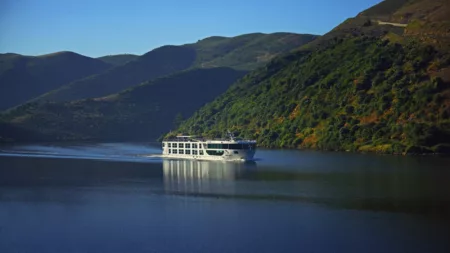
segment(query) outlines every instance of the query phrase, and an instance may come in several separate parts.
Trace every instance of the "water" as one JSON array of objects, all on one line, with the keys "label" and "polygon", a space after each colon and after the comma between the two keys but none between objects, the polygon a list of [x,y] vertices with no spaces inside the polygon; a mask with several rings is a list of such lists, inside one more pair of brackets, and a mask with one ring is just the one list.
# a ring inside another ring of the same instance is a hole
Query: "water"
[{"label": "water", "polygon": [[450,252],[450,159],[438,157],[407,157],[283,150],[257,150],[255,163],[219,162],[180,160],[167,160],[143,155],[160,153],[160,147],[149,144],[94,144],[28,145],[0,146],[0,252],[253,252]]}]

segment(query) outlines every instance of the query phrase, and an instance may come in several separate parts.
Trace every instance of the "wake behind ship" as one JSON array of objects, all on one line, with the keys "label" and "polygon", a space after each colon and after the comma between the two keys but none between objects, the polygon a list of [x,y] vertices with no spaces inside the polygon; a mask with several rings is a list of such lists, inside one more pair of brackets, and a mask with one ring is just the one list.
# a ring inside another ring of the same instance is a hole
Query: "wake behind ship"
[{"label": "wake behind ship", "polygon": [[166,139],[162,141],[163,157],[172,158],[194,159],[203,160],[243,161],[252,161],[256,151],[256,140],[244,140],[234,137],[230,132],[227,139],[210,139],[199,138],[192,136],[178,136]]}]

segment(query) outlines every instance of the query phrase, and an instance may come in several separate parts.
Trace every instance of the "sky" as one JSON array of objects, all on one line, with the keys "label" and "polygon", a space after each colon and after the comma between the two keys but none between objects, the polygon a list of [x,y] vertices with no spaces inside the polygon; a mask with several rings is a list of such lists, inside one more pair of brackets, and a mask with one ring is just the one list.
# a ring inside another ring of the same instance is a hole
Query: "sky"
[{"label": "sky", "polygon": [[0,0],[0,53],[16,53],[26,55],[39,55],[62,51],[71,51],[91,57],[127,53],[140,55],[163,45],[178,45],[195,42],[210,36],[234,36],[247,33],[262,32],[262,33],[285,32],[316,34],[322,35],[330,30],[346,19],[381,1],[382,0],[229,0],[225,1],[203,0],[149,0],[143,1],[131,0]]}]

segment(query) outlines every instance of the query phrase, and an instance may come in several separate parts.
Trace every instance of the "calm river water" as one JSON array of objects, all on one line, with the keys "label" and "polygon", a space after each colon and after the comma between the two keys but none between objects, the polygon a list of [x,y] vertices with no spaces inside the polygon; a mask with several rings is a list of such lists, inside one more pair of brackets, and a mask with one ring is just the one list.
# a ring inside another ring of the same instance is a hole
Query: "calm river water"
[{"label": "calm river water", "polygon": [[87,144],[64,144],[8,145],[0,146],[0,252],[55,252],[259,252],[450,252],[450,159],[439,157],[408,157],[286,150],[257,150],[255,163],[214,162],[181,160],[168,160],[156,157],[148,158],[143,154],[159,154],[161,150],[157,144],[91,143]]}]

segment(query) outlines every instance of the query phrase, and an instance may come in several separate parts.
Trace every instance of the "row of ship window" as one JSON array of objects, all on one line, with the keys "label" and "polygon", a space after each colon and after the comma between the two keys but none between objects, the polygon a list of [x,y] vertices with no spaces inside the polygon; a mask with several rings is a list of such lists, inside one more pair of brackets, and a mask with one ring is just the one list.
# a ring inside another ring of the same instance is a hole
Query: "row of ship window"
[{"label": "row of ship window", "polygon": [[[191,148],[191,144],[189,143],[168,143],[168,147],[171,148],[171,147],[174,148]],[[192,148],[202,148],[202,144],[200,142],[198,145],[195,143],[193,143],[192,146]]]},{"label": "row of ship window", "polygon": [[[169,154],[189,154],[187,155],[191,154],[191,150],[177,149],[170,149],[168,150]],[[203,150],[192,150],[192,155],[204,155]]]},{"label": "row of ship window", "polygon": [[[211,149],[248,149],[252,150],[256,149],[256,144],[252,143],[248,143],[250,144],[207,144],[204,148]],[[171,148],[191,148],[192,145],[192,149],[193,148],[202,148],[202,144],[200,143],[194,143],[191,145],[190,143],[168,143],[168,147]],[[164,146],[166,145],[164,142]]]}]

